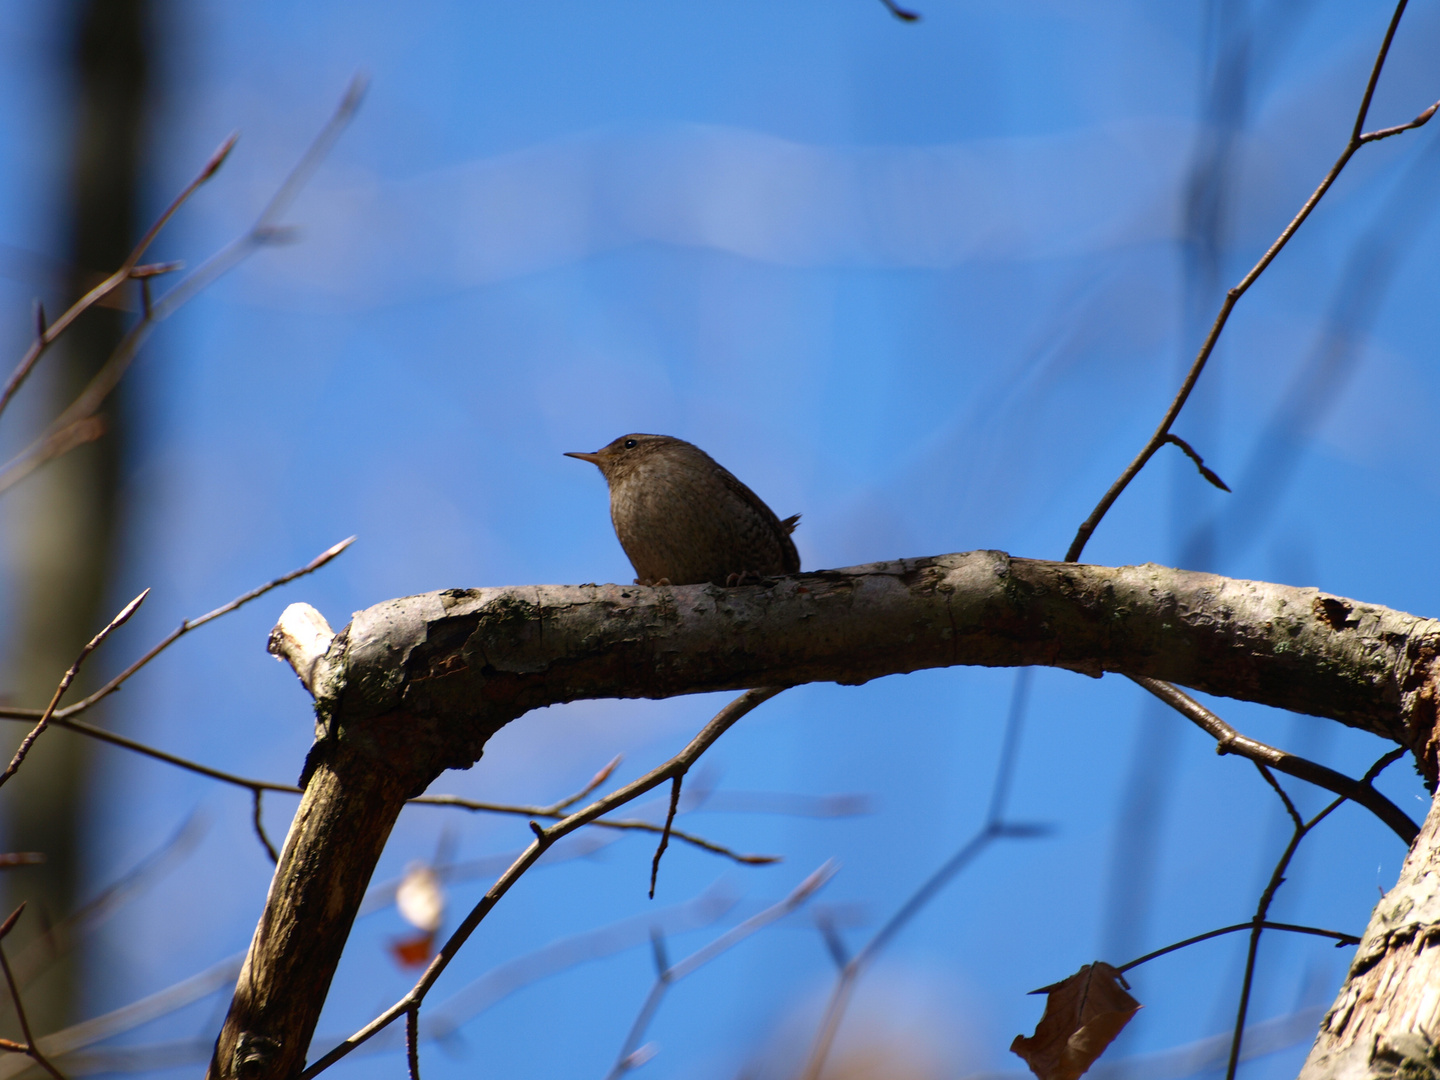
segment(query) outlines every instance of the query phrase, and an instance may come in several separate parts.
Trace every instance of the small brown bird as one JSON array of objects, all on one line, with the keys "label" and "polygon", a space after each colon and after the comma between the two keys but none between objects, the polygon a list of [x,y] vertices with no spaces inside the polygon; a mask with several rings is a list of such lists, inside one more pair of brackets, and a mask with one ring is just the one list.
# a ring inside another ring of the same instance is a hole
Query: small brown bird
[{"label": "small brown bird", "polygon": [[596,464],[609,485],[612,523],[641,585],[740,584],[761,577],[798,573],[801,561],[790,535],[801,517],[797,514],[782,520],[742,482],[693,444],[669,436],[637,433],[622,436],[594,453],[571,452],[566,455]]}]

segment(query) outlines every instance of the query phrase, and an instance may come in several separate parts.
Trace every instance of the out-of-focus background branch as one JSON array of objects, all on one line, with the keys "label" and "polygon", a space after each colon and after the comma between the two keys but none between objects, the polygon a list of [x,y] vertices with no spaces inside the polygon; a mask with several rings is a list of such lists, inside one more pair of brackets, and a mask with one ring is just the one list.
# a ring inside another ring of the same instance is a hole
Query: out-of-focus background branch
[{"label": "out-of-focus background branch", "polygon": [[[53,280],[36,293],[53,315],[120,265],[138,238],[141,214],[147,203],[147,150],[163,26],[152,0],[78,0],[59,6],[50,62],[61,77],[66,108],[57,117],[56,138],[67,161],[57,180],[63,195],[54,202],[63,259]],[[49,463],[6,499],[13,591],[4,668],[6,690],[18,704],[43,705],[85,641],[101,626],[120,544],[120,483],[133,432],[130,394],[123,388],[104,411],[104,436]],[[66,738],[51,741],[14,778],[3,821],[5,849],[44,852],[44,863],[8,873],[2,880],[8,906],[28,900],[28,914],[10,938],[12,953],[54,929],[51,961],[26,989],[26,1009],[35,1028],[44,1033],[77,1018],[77,979],[86,966],[76,949],[84,946],[60,925],[81,900],[87,816],[94,811],[96,757],[86,740]],[[42,359],[21,404],[32,416],[53,417],[63,409],[109,356],[124,332],[127,313],[113,306],[91,310]],[[7,753],[26,732],[6,726],[3,744]],[[138,304],[138,286],[128,286],[116,295],[120,303]],[[94,682],[87,671],[76,689]]]}]

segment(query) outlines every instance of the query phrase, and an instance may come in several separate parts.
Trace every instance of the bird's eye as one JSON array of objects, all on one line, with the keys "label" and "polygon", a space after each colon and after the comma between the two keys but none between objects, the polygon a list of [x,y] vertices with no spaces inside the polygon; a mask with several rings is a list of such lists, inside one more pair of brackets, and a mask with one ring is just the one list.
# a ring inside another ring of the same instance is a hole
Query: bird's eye
[{"label": "bird's eye", "polygon": [[625,449],[632,449],[637,445],[637,441],[634,439],[626,439],[623,445]]}]

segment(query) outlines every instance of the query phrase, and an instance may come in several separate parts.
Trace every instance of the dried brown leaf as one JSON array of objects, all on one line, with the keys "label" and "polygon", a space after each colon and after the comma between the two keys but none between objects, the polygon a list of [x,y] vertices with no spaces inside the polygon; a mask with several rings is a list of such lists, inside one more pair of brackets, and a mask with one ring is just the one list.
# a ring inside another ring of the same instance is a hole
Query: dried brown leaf
[{"label": "dried brown leaf", "polygon": [[1063,981],[1032,992],[1048,994],[1045,1011],[1032,1037],[1016,1036],[1011,1051],[1024,1059],[1039,1080],[1078,1080],[1118,1035],[1141,1005],[1127,992],[1128,986],[1120,972],[1109,964],[1097,961]]}]

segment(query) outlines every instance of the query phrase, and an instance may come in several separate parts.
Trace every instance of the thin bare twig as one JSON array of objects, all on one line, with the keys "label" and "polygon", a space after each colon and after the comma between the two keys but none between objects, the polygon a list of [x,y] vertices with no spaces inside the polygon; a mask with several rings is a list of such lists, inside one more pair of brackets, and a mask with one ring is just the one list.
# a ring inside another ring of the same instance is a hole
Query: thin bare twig
[{"label": "thin bare twig", "polygon": [[[297,795],[304,794],[299,786],[244,777],[199,763],[81,721],[52,718],[50,726],[104,742],[202,776],[255,793],[270,792]],[[449,794],[421,795],[408,801],[414,805],[452,807],[475,811],[527,817],[543,817],[558,820],[566,815],[556,806],[567,806],[578,800],[576,795],[548,807],[475,801]],[[671,829],[672,838],[713,854],[722,856],[742,865],[770,865],[782,860],[779,856],[739,852],[688,831]],[[661,832],[661,826],[646,821],[603,818],[590,823],[598,827],[620,831]],[[0,710],[0,719],[29,720],[38,710],[25,710],[23,715],[11,715],[23,710]],[[266,842],[267,855],[273,848]]]},{"label": "thin bare twig", "polygon": [[272,863],[278,866],[278,853],[269,839],[264,829],[262,815],[262,806],[263,790],[257,787],[252,789],[253,806],[252,821],[254,830]]},{"label": "thin bare twig", "polygon": [[[52,718],[50,726],[68,731],[114,745],[118,747],[224,783],[250,790],[272,791],[293,794],[304,794],[298,786],[247,778],[213,768],[81,721]],[[28,716],[15,716],[3,711],[0,719],[29,720]]]},{"label": "thin bare twig", "polygon": [[419,1036],[418,1029],[419,1007],[417,1006],[406,1013],[406,1029],[407,1057],[409,1072],[409,1080],[420,1080],[419,1067]]},{"label": "thin bare twig", "polygon": [[[441,806],[508,815],[559,820],[566,816],[566,811],[602,785],[611,775],[622,759],[618,754],[579,791],[557,802],[546,806],[522,804],[508,804],[469,799],[449,794],[420,795],[408,801],[412,805]],[[670,837],[705,851],[722,856],[742,865],[769,865],[782,861],[780,856],[742,853],[687,831],[672,828],[668,829]],[[647,821],[628,819],[601,818],[591,822],[595,826],[612,830],[663,833],[664,827]]]},{"label": "thin bare twig", "polygon": [[[1242,734],[1217,715],[1179,689],[1163,681],[1141,676],[1130,676],[1132,680],[1167,704],[1215,738],[1217,753],[1238,755],[1328,790],[1365,807],[1395,832],[1409,846],[1418,834],[1419,827],[1396,805],[1367,781],[1358,781],[1320,764],[1270,746]],[[1404,754],[1404,748],[1399,748],[1396,754]]]},{"label": "thin bare twig", "polygon": [[25,736],[4,773],[0,775],[0,786],[15,774],[35,742],[50,723],[60,700],[75,678],[87,657],[117,628],[127,622],[143,602],[151,589],[147,588],[130,602],[96,635],[84,646],[77,658],[62,677],[49,703],[33,729]]},{"label": "thin bare twig", "polygon": [[1359,142],[1363,143],[1381,140],[1403,132],[1424,126],[1435,114],[1440,107],[1440,102],[1436,102],[1420,113],[1411,121],[1390,127],[1369,132],[1360,136]]},{"label": "thin bare twig", "polygon": [[1203,477],[1214,486],[1228,493],[1232,490],[1215,472],[1205,465],[1203,459],[1188,442],[1172,433],[1167,433],[1164,441],[1176,446],[1191,459]]},{"label": "thin bare twig", "polygon": [[652,862],[649,891],[649,899],[654,898],[660,863],[669,842],[680,799],[681,790],[684,773],[679,773],[673,779],[669,805],[663,829]]},{"label": "thin bare twig", "polygon": [[767,687],[748,690],[729,703],[676,756],[655,769],[546,829],[532,823],[537,836],[513,864],[505,871],[444,944],[416,984],[403,998],[305,1069],[297,1080],[309,1080],[381,1031],[409,1009],[419,1006],[435,981],[494,906],[555,841],[688,770],[720,736],[749,711],[783,691],[784,687]]},{"label": "thin bare twig", "polygon": [[[1168,954],[1207,940],[1243,930],[1253,930],[1256,924],[1253,919],[1245,922],[1206,932],[1171,944],[1143,955],[1116,968],[1121,973]],[[1334,940],[1337,948],[1356,945],[1362,940],[1357,936],[1341,932],[1295,924],[1265,921],[1261,923],[1263,928],[1323,937]]]},{"label": "thin bare twig", "polygon": [[543,816],[558,815],[591,794],[606,782],[623,760],[623,755],[617,754],[614,758],[594,774],[590,781],[578,791],[547,808],[543,808],[538,812]]},{"label": "thin bare twig", "polygon": [[23,1046],[7,1040],[4,1049],[25,1054],[48,1072],[56,1080],[67,1080],[39,1049],[31,1030],[18,987],[3,947],[3,939],[15,925],[26,906],[23,902],[0,926],[0,966],[2,966],[24,1040]]},{"label": "thin bare twig", "polygon": [[893,16],[902,21],[907,22],[915,22],[920,20],[921,16],[916,12],[903,8],[894,0],[881,0],[881,2]]},{"label": "thin bare twig", "polygon": [[1436,111],[1435,105],[1409,123],[1366,134],[1363,129],[1377,83],[1408,0],[1399,0],[1372,68],[1349,141],[1320,183],[1273,243],[1240,282],[1229,290],[1183,382],[1154,433],[1107,491],[1079,528],[1065,556],[1067,562],[1077,562],[1093,532],[1113,504],[1154,455],[1166,442],[1172,425],[1184,406],[1214,349],[1235,305],[1273,261],[1310,215],[1357,150],[1367,143],[1423,125]]},{"label": "thin bare twig", "polygon": [[[294,233],[274,223],[291,203],[355,113],[363,96],[365,78],[355,77],[337,109],[251,227],[244,235],[207,260],[151,305],[73,401],[32,445],[17,457],[16,466],[34,467],[29,462],[38,452],[38,446],[56,432],[94,415],[122,378],[153,328],[259,247],[289,240]],[[0,471],[0,492],[9,484],[8,478]]]},{"label": "thin bare twig", "polygon": [[36,304],[36,336],[0,393],[0,414],[5,409],[47,348],[87,309],[99,302],[130,279],[139,279],[143,282],[158,274],[171,272],[180,268],[180,263],[155,264],[141,267],[139,260],[166,224],[195,191],[213,176],[223,164],[238,139],[238,133],[233,133],[211,156],[200,172],[180,193],[153,224],[120,267],[79,299],[54,323],[46,325],[43,304]]},{"label": "thin bare twig", "polygon": [[[239,596],[225,604],[197,618],[185,620],[173,631],[107,683],[82,700],[55,712],[55,718],[59,720],[68,719],[86,711],[117,690],[132,676],[185,634],[235,610],[275,589],[321,568],[344,551],[357,539],[354,535],[333,545],[303,566],[280,576]],[[37,711],[17,708],[0,708],[0,719],[30,718]]]},{"label": "thin bare twig", "polygon": [[1347,799],[1344,795],[1339,796],[1308,821],[1301,818],[1293,802],[1265,765],[1257,762],[1255,766],[1281,799],[1294,824],[1292,837],[1277,863],[1257,905],[1252,921],[1245,969],[1227,1066],[1226,1080],[1235,1080],[1251,994],[1260,938],[1265,928],[1266,915],[1291,861],[1302,840],[1322,821]]}]

